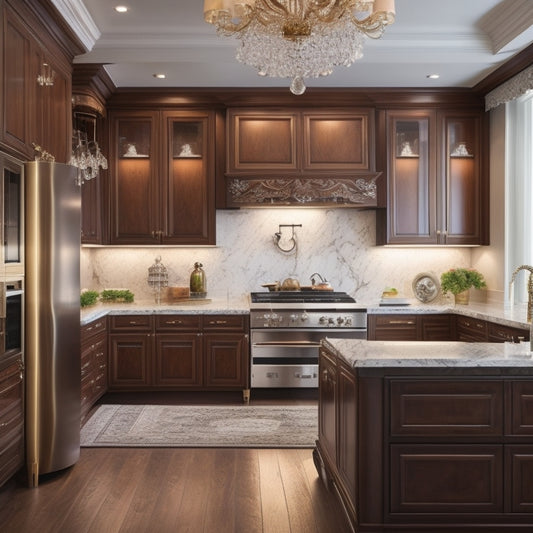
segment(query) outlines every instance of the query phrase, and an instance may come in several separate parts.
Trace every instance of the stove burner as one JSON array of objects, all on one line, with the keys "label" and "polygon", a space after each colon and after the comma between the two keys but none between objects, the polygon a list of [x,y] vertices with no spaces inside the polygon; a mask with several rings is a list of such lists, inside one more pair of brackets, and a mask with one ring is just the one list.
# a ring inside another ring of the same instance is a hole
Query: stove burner
[{"label": "stove burner", "polygon": [[322,291],[281,291],[277,292],[272,291],[268,292],[251,292],[251,299],[252,303],[356,303],[355,299],[344,292]]}]

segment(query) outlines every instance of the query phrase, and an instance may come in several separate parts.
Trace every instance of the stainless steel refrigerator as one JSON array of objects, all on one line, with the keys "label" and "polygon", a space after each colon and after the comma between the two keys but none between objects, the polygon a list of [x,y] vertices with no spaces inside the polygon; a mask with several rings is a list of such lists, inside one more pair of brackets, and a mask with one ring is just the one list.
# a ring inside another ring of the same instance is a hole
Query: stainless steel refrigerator
[{"label": "stainless steel refrigerator", "polygon": [[76,183],[77,170],[70,165],[45,162],[30,162],[25,165],[25,349],[26,375],[26,458],[30,486],[37,486],[40,475],[60,470],[72,465],[78,460],[80,452],[80,215],[81,205],[80,188]]}]

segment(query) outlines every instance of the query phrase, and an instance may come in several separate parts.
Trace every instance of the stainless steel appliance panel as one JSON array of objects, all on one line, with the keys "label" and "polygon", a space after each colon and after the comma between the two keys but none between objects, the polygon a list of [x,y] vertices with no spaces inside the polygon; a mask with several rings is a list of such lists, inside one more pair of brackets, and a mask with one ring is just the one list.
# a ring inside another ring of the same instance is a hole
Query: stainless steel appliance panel
[{"label": "stainless steel appliance panel", "polygon": [[80,187],[76,185],[76,169],[69,165],[44,162],[28,162],[26,166],[25,210],[26,246],[25,338],[27,393],[26,432],[27,438],[27,460],[30,485],[37,486],[39,475],[59,470],[72,465],[78,460],[80,451],[80,317],[79,313],[80,281]]}]

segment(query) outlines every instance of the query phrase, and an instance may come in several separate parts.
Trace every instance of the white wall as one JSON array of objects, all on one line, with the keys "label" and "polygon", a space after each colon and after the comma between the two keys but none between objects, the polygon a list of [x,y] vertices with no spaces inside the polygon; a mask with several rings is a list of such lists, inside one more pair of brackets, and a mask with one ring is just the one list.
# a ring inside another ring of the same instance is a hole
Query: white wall
[{"label": "white wall", "polygon": [[[471,266],[471,248],[391,248],[375,246],[375,212],[352,209],[246,209],[234,211],[217,211],[217,247],[202,247],[82,248],[82,287],[99,290],[106,288],[128,288],[134,292],[138,301],[154,299],[146,281],[148,270],[158,254],[169,271],[169,285],[187,285],[195,260],[203,263],[208,282],[208,292],[211,297],[237,296],[261,289],[261,284],[296,276],[302,284],[310,284],[309,278],[315,272],[322,274],[330,281],[336,290],[346,291],[361,302],[377,301],[385,286],[396,286],[404,297],[413,297],[411,286],[413,278],[420,272],[432,272],[438,275],[452,267]],[[283,254],[273,245],[273,237],[280,224],[302,224],[302,228],[296,228],[297,250],[291,254]]]}]

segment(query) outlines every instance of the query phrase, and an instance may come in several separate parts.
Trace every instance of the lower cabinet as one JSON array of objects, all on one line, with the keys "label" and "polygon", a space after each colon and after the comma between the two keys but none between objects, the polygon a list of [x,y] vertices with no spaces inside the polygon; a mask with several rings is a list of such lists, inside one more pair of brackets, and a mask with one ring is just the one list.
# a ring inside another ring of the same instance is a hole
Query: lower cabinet
[{"label": "lower cabinet", "polygon": [[529,368],[483,370],[478,368],[464,369],[352,368],[338,355],[322,347],[320,351],[319,412],[319,438],[313,455],[320,476],[341,501],[348,520],[357,533],[384,532],[489,532],[500,533],[533,529],[533,371]]},{"label": "lower cabinet", "polygon": [[448,341],[452,340],[468,342],[502,342],[516,340],[521,337],[525,340],[529,340],[529,330],[506,326],[480,319],[451,314],[417,314],[389,313],[387,314],[368,314],[368,340],[389,341]]},{"label": "lower cabinet", "polygon": [[0,361],[0,486],[4,484],[11,476],[24,466],[25,457],[24,442],[24,370],[21,353]]},{"label": "lower cabinet", "polygon": [[247,315],[151,315],[135,316],[110,316],[109,355],[109,390],[240,390],[247,391],[249,387],[249,319]]},{"label": "lower cabinet", "polygon": [[81,327],[81,423],[82,423],[92,407],[97,401],[107,390],[107,361],[108,357],[107,350],[107,319],[103,317]]}]

